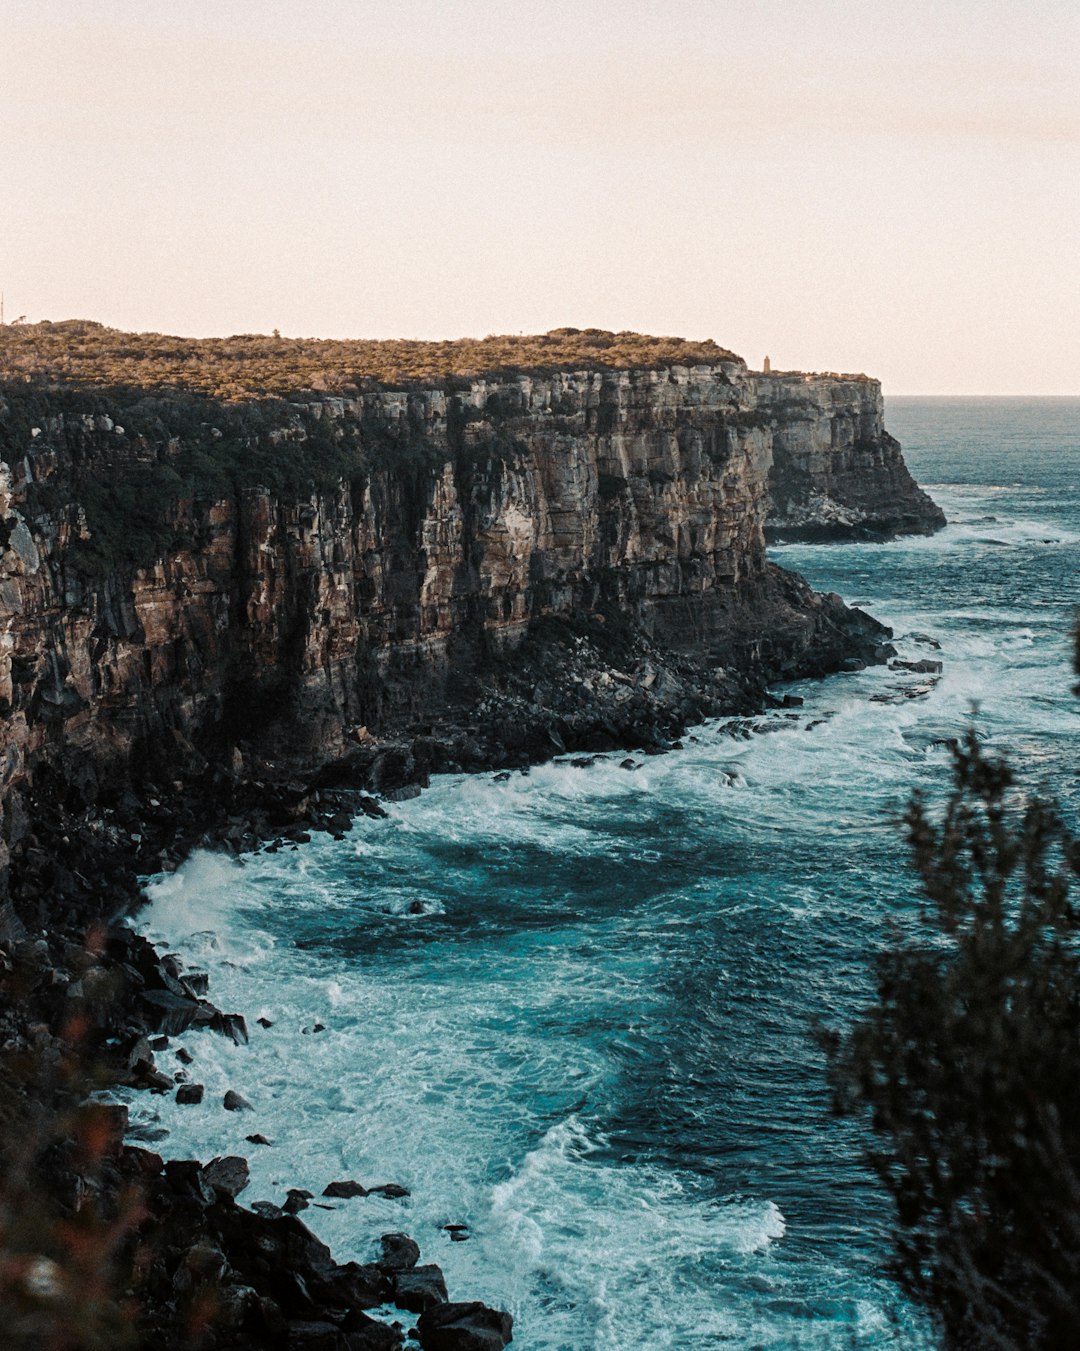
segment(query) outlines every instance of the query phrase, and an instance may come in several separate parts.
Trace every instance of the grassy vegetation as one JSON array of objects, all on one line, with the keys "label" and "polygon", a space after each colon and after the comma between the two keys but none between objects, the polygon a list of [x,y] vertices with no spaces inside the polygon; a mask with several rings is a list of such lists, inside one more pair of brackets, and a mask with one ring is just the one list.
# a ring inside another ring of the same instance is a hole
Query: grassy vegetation
[{"label": "grassy vegetation", "polygon": [[253,334],[207,339],[128,333],[86,320],[9,325],[0,329],[0,379],[42,378],[71,387],[124,386],[143,391],[186,391],[229,402],[312,393],[352,394],[375,387],[442,384],[480,376],[526,371],[631,369],[703,364],[739,359],[713,342],[590,329],[560,328],[541,335],[508,335],[450,341],[295,339]]},{"label": "grassy vegetation", "polygon": [[[491,457],[512,460],[520,448],[511,426],[523,403],[513,388],[492,391],[482,412],[452,397],[447,418],[447,445],[433,438],[418,405],[390,418],[365,393],[391,388],[441,387],[451,393],[482,374],[496,378],[523,371],[646,369],[738,359],[714,343],[565,327],[543,335],[489,337],[448,342],[307,340],[258,335],[203,339],[125,333],[88,320],[0,326],[0,458],[18,464],[33,446],[61,453],[52,470],[45,461],[27,486],[27,512],[34,519],[69,522],[68,563],[88,576],[121,564],[145,565],[173,549],[195,544],[200,513],[189,504],[228,497],[257,484],[292,499],[348,483],[356,487],[381,468],[422,478],[452,455],[467,474]],[[322,399],[331,394],[347,400],[334,418],[323,416]],[[480,418],[487,425],[480,439],[466,438],[466,424]],[[603,432],[611,409],[601,404],[593,430]]]}]

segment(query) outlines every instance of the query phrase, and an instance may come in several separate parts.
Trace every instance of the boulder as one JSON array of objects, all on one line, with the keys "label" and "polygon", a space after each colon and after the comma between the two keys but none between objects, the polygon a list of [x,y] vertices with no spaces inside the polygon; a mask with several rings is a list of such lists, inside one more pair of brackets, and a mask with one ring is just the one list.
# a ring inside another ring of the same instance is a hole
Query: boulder
[{"label": "boulder", "polygon": [[345,1199],[368,1196],[368,1190],[356,1181],[350,1180],[342,1180],[329,1183],[324,1189],[322,1196]]},{"label": "boulder", "polygon": [[241,1095],[233,1090],[228,1090],[225,1094],[223,1100],[223,1105],[224,1109],[230,1111],[253,1110],[252,1105]]},{"label": "boulder", "polygon": [[396,1305],[415,1313],[421,1313],[440,1303],[446,1303],[448,1296],[442,1270],[435,1263],[397,1271],[393,1276],[393,1298]]},{"label": "boulder", "polygon": [[206,1179],[217,1194],[234,1198],[249,1185],[250,1172],[247,1160],[240,1156],[225,1156],[213,1159],[203,1170]]},{"label": "boulder", "polygon": [[201,1103],[204,1097],[204,1085],[196,1083],[184,1083],[179,1086],[176,1093],[176,1102],[181,1105],[195,1105]]},{"label": "boulder", "polygon": [[401,1199],[411,1196],[409,1189],[399,1184],[390,1183],[376,1185],[366,1190],[368,1195],[381,1195],[388,1199]]},{"label": "boulder", "polygon": [[920,674],[940,674],[943,670],[943,664],[941,660],[923,659],[914,661],[897,659],[890,663],[890,669],[904,670]]},{"label": "boulder", "polygon": [[344,1345],[350,1351],[394,1351],[401,1346],[404,1338],[399,1324],[390,1325],[376,1320],[354,1309],[350,1311],[342,1321],[341,1326],[344,1337]]},{"label": "boulder", "polygon": [[155,1030],[174,1036],[184,1031],[197,1020],[202,1007],[198,1001],[163,989],[153,989],[142,992],[139,997],[150,1024]]},{"label": "boulder", "polygon": [[381,1254],[377,1264],[382,1271],[400,1272],[416,1267],[420,1254],[419,1246],[415,1241],[403,1233],[394,1232],[380,1236]]},{"label": "boulder", "polygon": [[206,1178],[199,1162],[194,1160],[169,1160],[164,1165],[164,1173],[170,1189],[174,1195],[195,1200],[204,1205],[210,1205],[214,1202],[216,1195]]},{"label": "boulder", "polygon": [[512,1317],[509,1313],[492,1309],[478,1302],[440,1304],[423,1313],[416,1326],[422,1351],[500,1351],[512,1341]]}]

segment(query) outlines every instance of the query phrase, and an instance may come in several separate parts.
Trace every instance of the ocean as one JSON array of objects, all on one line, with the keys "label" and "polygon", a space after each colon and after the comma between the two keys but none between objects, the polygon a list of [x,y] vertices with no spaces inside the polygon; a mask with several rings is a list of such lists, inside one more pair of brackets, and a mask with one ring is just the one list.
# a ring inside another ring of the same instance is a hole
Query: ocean
[{"label": "ocean", "polygon": [[[1008,754],[1029,790],[1055,792],[1077,813],[1080,703],[1072,694],[1069,638],[1080,566],[1080,399],[889,398],[886,418],[915,476],[948,514],[941,534],[887,544],[782,546],[772,556],[893,626],[901,657],[941,659],[941,680],[878,668],[785,687],[806,701],[733,730],[716,721],[692,730],[684,749],[620,769],[621,754],[582,767],[560,760],[498,783],[492,775],[439,777],[420,798],[391,806],[386,821],[359,820],[350,835],[234,862],[198,853],[177,874],[150,879],[140,928],[210,974],[214,1002],[248,1017],[250,1047],[196,1032],[183,1036],[207,1096],[198,1107],[137,1093],[130,1099],[136,1127],[174,1157],[243,1153],[253,1166],[245,1203],[346,1178],[407,1186],[407,1199],[369,1196],[302,1213],[339,1259],[368,1259],[381,1232],[404,1229],[445,1272],[451,1296],[511,1309],[521,1351],[698,1351],[707,1348],[931,1348],[934,1331],[889,1278],[890,1204],[863,1163],[864,1126],[832,1117],[813,1022],[845,1023],[868,1001],[872,955],[916,923],[916,890],[897,819],[914,789],[939,800],[949,785],[949,741],[975,720],[990,747]],[[225,1089],[242,1092],[253,1112],[223,1112]],[[270,1148],[245,1143],[253,1131],[271,1138]],[[460,1242],[445,1225],[468,1226]]]}]

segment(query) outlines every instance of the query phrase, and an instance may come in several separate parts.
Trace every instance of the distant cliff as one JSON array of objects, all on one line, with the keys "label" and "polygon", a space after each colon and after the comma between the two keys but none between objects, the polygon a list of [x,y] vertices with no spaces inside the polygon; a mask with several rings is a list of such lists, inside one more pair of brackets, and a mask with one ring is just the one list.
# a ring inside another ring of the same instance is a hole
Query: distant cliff
[{"label": "distant cliff", "polygon": [[448,764],[478,767],[508,755],[536,758],[535,736],[549,748],[644,743],[706,713],[752,705],[766,682],[882,658],[881,626],[766,561],[766,520],[872,532],[934,528],[937,511],[909,480],[895,443],[881,429],[880,388],[864,378],[757,376],[728,354],[705,365],[509,373],[440,380],[436,385],[245,402],[165,390],[46,381],[39,373],[0,383],[0,796],[5,808],[0,865],[34,839],[26,804],[46,779],[73,811],[91,807],[126,781],[181,778],[214,761],[262,778],[312,772],[383,735],[422,735],[452,713],[462,731]]},{"label": "distant cliff", "polygon": [[883,540],[906,534],[928,534],[945,525],[945,515],[912,478],[904,462],[900,445],[883,427],[883,399],[879,382],[861,377],[829,377],[773,373],[755,379],[757,403],[773,427],[772,446],[773,461],[769,477],[771,503],[765,527],[768,540]]}]

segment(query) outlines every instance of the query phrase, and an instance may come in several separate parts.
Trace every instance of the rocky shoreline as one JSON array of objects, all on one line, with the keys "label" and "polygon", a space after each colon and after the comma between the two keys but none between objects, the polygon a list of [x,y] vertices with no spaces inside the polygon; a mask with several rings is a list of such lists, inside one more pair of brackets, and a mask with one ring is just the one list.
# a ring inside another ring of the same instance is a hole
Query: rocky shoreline
[{"label": "rocky shoreline", "polygon": [[[131,1346],[359,1351],[401,1345],[412,1326],[426,1351],[497,1351],[512,1338],[509,1314],[448,1300],[441,1274],[404,1234],[383,1234],[374,1262],[338,1264],[298,1216],[309,1205],[349,1203],[367,1184],[328,1177],[325,1199],[293,1191],[284,1206],[240,1204],[248,1173],[245,1159],[169,1160],[124,1137],[125,1113],[95,1092],[113,1086],[199,1101],[202,1085],[171,1040],[190,1027],[243,1042],[261,1030],[213,1004],[206,977],[154,948],[127,923],[143,902],[138,878],[176,869],[194,848],[243,852],[299,847],[317,830],[343,836],[358,817],[419,793],[436,772],[514,772],[562,754],[645,753],[676,751],[687,728],[710,717],[746,716],[784,702],[768,692],[774,683],[881,663],[896,655],[883,625],[768,561],[768,525],[864,538],[934,530],[944,519],[911,479],[884,426],[880,385],[861,376],[764,375],[712,348],[703,364],[496,370],[396,386],[366,380],[337,392],[236,400],[190,389],[174,355],[155,357],[153,383],[19,369],[0,382],[0,1136],[0,1304],[14,1312],[9,1345],[91,1351]],[[53,334],[87,360],[109,334]]]},{"label": "rocky shoreline", "polygon": [[[378,738],[364,734],[344,756],[301,775],[292,764],[284,774],[246,748],[230,767],[206,764],[199,776],[177,781],[132,776],[120,791],[76,812],[58,803],[47,778],[28,801],[33,826],[11,872],[12,898],[0,908],[4,1063],[71,1064],[71,1077],[49,1086],[15,1083],[9,1122],[50,1101],[57,1121],[90,1109],[98,1114],[99,1152],[79,1162],[79,1131],[68,1124],[45,1142],[33,1169],[60,1224],[91,1213],[104,1234],[120,1229],[102,1281],[118,1280],[117,1305],[139,1310],[103,1342],[75,1339],[73,1346],[138,1344],[159,1347],[278,1347],[357,1351],[401,1345],[411,1329],[427,1351],[494,1351],[511,1340],[511,1316],[476,1303],[450,1303],[440,1271],[404,1235],[383,1235],[381,1256],[371,1264],[338,1264],[298,1217],[299,1210],[329,1201],[293,1191],[282,1209],[265,1202],[248,1209],[237,1199],[247,1182],[246,1159],[170,1160],[125,1139],[126,1109],[84,1105],[86,1087],[122,1086],[199,1102],[202,1085],[170,1039],[191,1026],[244,1043],[251,1034],[242,1014],[214,1007],[204,973],[185,971],[176,956],[161,953],[123,921],[143,904],[138,875],[176,867],[195,846],[242,852],[303,844],[317,829],[343,836],[359,815],[384,815],[380,801],[416,796],[434,772],[518,770],[565,752],[670,751],[688,726],[710,716],[744,714],[784,703],[766,692],[766,679],[850,669],[894,655],[887,629],[833,598],[820,599],[816,640],[793,652],[759,655],[737,672],[668,651],[609,613],[540,627],[509,661],[495,661],[484,678],[482,697],[434,724],[405,724]],[[65,1312],[41,1281],[21,1293],[31,1334]],[[351,1180],[328,1179],[328,1198],[360,1195],[366,1188]],[[65,1282],[63,1256],[55,1259],[57,1289]],[[783,575],[802,603],[803,583]],[[266,1147],[253,1131],[252,1148]]]}]

